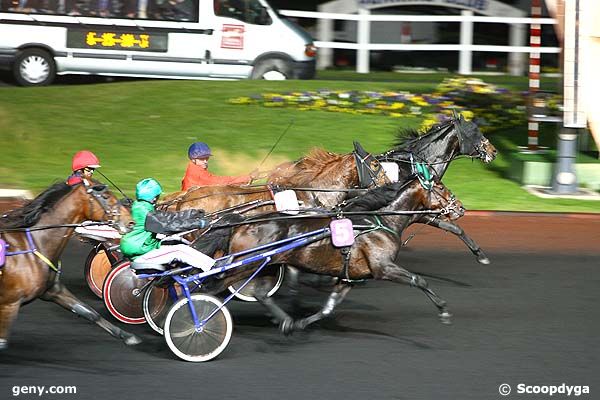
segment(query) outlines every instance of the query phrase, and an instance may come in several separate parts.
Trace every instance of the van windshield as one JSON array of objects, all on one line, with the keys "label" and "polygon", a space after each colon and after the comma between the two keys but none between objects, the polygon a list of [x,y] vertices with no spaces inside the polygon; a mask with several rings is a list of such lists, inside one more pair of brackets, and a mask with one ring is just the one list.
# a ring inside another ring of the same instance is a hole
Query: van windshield
[{"label": "van windshield", "polygon": [[214,0],[214,12],[216,16],[231,18],[250,24],[261,25],[270,25],[272,21],[267,9],[257,0]]}]

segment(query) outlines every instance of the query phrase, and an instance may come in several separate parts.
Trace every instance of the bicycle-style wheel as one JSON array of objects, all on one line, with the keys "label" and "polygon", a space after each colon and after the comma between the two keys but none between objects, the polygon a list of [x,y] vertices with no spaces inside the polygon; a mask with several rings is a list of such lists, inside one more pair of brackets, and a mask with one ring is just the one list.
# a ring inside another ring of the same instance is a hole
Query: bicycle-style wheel
[{"label": "bicycle-style wheel", "polygon": [[148,280],[139,279],[130,266],[130,261],[126,260],[117,264],[107,276],[103,286],[103,300],[109,312],[117,319],[122,322],[129,324],[142,324],[146,322],[142,306],[143,298],[141,291]]},{"label": "bicycle-style wheel", "polygon": [[[220,300],[212,296],[201,294],[191,294],[191,302],[186,298],[182,298],[174,304],[168,313],[165,321],[164,332],[165,339],[172,352],[180,358],[187,361],[198,362],[208,361],[218,356],[226,347],[230,341],[233,329],[233,323],[230,313]],[[190,305],[194,309],[199,320],[206,318],[214,312],[214,314],[200,329],[196,329],[191,312]]]},{"label": "bicycle-style wheel", "polygon": [[102,245],[97,245],[89,253],[85,263],[84,272],[85,279],[88,286],[93,293],[100,298],[103,298],[102,291],[104,281],[111,270],[113,265],[117,263],[122,258],[118,252],[107,252],[106,248]]},{"label": "bicycle-style wheel", "polygon": [[167,287],[152,285],[145,290],[143,301],[143,308],[144,316],[147,322],[152,329],[163,336],[166,317],[173,304],[182,297],[182,290],[178,284],[174,284]]},{"label": "bicycle-style wheel", "polygon": [[[269,286],[268,296],[270,297],[278,291],[283,282],[285,269],[283,265],[277,266],[268,266],[257,276],[235,295],[237,299],[248,302],[256,302],[257,300],[254,295],[259,284]],[[228,287],[228,290],[232,293],[246,281],[242,280]],[[272,267],[275,271],[271,270],[267,270]]]}]

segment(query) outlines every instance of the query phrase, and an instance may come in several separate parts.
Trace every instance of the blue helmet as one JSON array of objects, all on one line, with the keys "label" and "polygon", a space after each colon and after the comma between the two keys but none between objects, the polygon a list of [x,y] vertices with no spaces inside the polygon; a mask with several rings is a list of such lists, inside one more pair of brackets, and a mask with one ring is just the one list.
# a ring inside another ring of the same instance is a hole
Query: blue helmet
[{"label": "blue helmet", "polygon": [[206,143],[202,142],[195,142],[189,147],[188,151],[188,155],[189,159],[205,158],[211,156],[211,151],[209,147]]},{"label": "blue helmet", "polygon": [[162,193],[162,188],[160,184],[156,180],[152,178],[145,178],[138,182],[136,186],[136,198],[139,200],[144,200],[150,202],[154,200],[158,196]]}]

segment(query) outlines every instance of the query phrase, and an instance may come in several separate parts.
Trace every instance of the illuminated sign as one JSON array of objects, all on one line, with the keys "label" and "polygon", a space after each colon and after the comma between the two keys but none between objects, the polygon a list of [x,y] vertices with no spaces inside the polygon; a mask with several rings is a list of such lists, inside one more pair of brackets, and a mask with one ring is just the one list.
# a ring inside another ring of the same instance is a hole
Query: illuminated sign
[{"label": "illuminated sign", "polygon": [[155,33],[151,32],[135,33],[123,31],[112,31],[69,29],[67,37],[67,47],[72,48],[98,49],[105,50],[133,50],[142,51],[165,52],[168,50],[168,37],[166,33]]}]

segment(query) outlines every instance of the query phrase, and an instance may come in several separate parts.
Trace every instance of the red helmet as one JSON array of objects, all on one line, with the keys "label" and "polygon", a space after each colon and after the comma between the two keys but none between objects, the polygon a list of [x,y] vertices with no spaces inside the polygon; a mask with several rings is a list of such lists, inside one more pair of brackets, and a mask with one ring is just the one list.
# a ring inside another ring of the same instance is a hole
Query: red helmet
[{"label": "red helmet", "polygon": [[76,171],[87,167],[90,168],[99,168],[100,164],[99,160],[96,155],[90,151],[84,150],[76,153],[73,158],[72,165],[72,171]]}]

